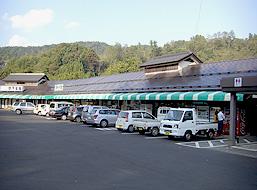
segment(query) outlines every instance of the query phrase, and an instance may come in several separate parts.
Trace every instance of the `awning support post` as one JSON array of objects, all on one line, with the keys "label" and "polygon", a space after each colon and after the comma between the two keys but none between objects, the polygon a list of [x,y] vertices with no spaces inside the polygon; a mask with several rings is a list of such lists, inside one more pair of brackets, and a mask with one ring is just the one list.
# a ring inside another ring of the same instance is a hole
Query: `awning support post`
[{"label": "awning support post", "polygon": [[236,106],[236,102],[237,100],[236,93],[234,92],[231,93],[230,108],[230,128],[229,132],[230,136],[231,145],[235,145],[235,138],[236,140],[235,136],[236,122],[237,117],[236,119],[236,111],[237,113],[236,108],[237,110]]}]

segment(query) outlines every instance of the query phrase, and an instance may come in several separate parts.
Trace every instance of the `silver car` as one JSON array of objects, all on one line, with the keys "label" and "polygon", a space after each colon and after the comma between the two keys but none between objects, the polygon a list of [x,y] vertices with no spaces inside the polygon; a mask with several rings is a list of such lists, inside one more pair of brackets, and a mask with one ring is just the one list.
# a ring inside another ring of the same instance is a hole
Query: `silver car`
[{"label": "silver car", "polygon": [[12,107],[12,111],[16,112],[17,115],[19,115],[23,113],[33,113],[35,106],[33,103],[29,102],[15,102]]},{"label": "silver car", "polygon": [[82,114],[82,118],[81,118],[84,123],[86,124],[87,123],[86,119],[87,121],[88,116],[92,114],[93,113],[95,113],[95,110],[100,109],[109,109],[109,108],[105,106],[89,105],[87,107],[86,105],[83,109]]},{"label": "silver car", "polygon": [[120,110],[114,109],[95,109],[90,115],[89,113],[85,119],[87,124],[96,125],[98,125],[103,128],[108,126],[111,125],[115,125],[116,122],[119,114]]}]

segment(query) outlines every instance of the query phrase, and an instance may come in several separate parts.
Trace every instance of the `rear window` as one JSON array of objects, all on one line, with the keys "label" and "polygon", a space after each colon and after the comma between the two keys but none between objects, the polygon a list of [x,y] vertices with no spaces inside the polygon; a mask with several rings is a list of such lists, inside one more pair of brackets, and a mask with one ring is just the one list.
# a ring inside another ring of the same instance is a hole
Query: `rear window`
[{"label": "rear window", "polygon": [[128,112],[120,112],[119,114],[119,118],[127,118],[128,116]]},{"label": "rear window", "polygon": [[160,114],[167,114],[169,110],[163,109],[161,111],[160,109]]}]

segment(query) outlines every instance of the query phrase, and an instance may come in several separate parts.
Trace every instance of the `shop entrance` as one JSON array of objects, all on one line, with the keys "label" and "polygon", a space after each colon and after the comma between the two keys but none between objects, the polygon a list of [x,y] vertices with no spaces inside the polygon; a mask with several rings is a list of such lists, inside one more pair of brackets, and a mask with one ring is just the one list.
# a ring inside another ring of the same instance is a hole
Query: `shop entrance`
[{"label": "shop entrance", "polygon": [[236,136],[235,131],[237,119],[237,110],[236,93],[240,93],[244,94],[244,103],[248,114],[247,118],[248,122],[248,127],[251,135],[256,135],[257,126],[256,125],[254,121],[256,116],[257,110],[257,106],[256,102],[255,97],[257,93],[257,76],[251,76],[243,77],[237,76],[239,77],[233,77],[223,78],[220,83],[221,83],[222,90],[225,92],[230,92],[231,94],[230,107],[230,139],[233,144]]}]

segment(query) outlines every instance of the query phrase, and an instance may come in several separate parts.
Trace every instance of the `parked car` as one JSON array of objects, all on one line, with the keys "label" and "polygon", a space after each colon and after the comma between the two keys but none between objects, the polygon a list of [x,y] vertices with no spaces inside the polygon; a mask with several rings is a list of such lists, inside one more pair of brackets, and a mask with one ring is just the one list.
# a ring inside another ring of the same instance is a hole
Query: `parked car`
[{"label": "parked car", "polygon": [[19,115],[23,113],[33,113],[35,106],[33,103],[29,102],[15,102],[12,107],[12,111],[13,111],[17,112],[15,113]]},{"label": "parked car", "polygon": [[51,102],[50,105],[49,111],[49,115],[52,116],[54,112],[55,111],[60,108],[67,106],[68,107],[75,105],[74,104],[70,102],[60,101],[62,102]]},{"label": "parked car", "polygon": [[65,120],[67,119],[68,111],[69,107],[68,106],[64,106],[64,107],[59,108],[54,111],[50,112],[53,113],[50,115],[54,118],[61,119],[61,120]]},{"label": "parked car", "polygon": [[147,117],[156,118],[149,113],[145,111],[141,110],[130,110],[128,111],[121,111],[116,122],[116,126],[115,127],[119,130],[123,131],[125,130],[129,132],[133,132],[135,130],[134,128],[135,120],[138,121],[144,121]]},{"label": "parked car", "polygon": [[81,119],[82,115],[82,112],[84,108],[85,107],[87,106],[76,106],[78,107],[74,106],[71,106],[68,111],[68,118],[70,121],[74,121],[78,122],[78,123],[82,121]]},{"label": "parked car", "polygon": [[151,132],[149,133],[153,136],[157,136],[159,133],[160,126],[161,122],[155,117],[149,113],[145,112],[142,112],[142,118],[134,120],[134,129],[139,132],[139,133],[143,135],[146,132]]},{"label": "parked car", "polygon": [[100,109],[109,109],[108,107],[104,106],[99,106],[91,105],[87,105],[89,106],[85,106],[83,109],[82,114],[82,120],[86,125],[86,120],[87,116],[95,112],[95,110]]},{"label": "parked car", "polygon": [[38,115],[42,115],[42,111],[43,111],[47,104],[37,104],[34,109],[33,112],[33,113]]},{"label": "parked car", "polygon": [[91,113],[86,115],[85,119],[84,117],[86,123],[89,124],[94,125],[98,125],[103,128],[108,126],[111,125],[115,125],[117,119],[119,114],[120,110],[116,109],[93,109]]},{"label": "parked car", "polygon": [[48,104],[46,104],[42,110],[41,113],[42,116],[49,116],[50,109],[50,105]]},{"label": "parked car", "polygon": [[217,124],[208,122],[197,121],[197,116],[196,112],[194,108],[172,108],[168,113],[165,118],[165,119],[161,121],[160,132],[160,134],[166,135],[170,137],[182,137],[187,141],[191,141],[192,137],[197,135],[200,136],[206,136],[211,139],[213,138],[217,130]]}]

